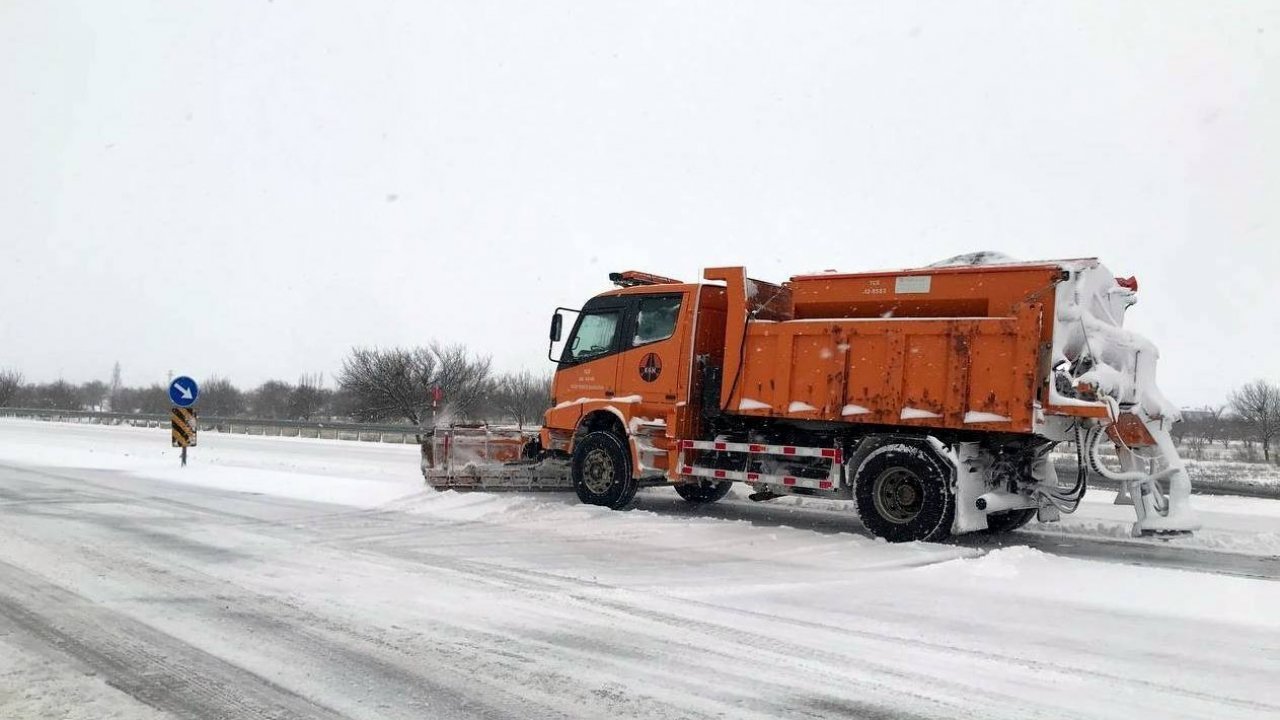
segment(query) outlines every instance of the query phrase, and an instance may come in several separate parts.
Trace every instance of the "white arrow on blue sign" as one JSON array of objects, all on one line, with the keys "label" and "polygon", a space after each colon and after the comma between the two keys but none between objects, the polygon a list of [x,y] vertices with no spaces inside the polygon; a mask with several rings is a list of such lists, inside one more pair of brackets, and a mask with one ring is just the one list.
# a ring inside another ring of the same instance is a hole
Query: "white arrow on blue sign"
[{"label": "white arrow on blue sign", "polygon": [[189,407],[195,403],[199,393],[197,384],[192,378],[185,376],[178,376],[172,380],[168,390],[170,399],[175,406],[182,407]]}]

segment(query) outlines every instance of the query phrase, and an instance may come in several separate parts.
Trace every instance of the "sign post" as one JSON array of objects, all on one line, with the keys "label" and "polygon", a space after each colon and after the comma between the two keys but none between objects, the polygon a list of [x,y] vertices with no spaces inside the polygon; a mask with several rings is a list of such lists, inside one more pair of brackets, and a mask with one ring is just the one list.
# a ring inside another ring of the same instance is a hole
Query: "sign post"
[{"label": "sign post", "polygon": [[169,396],[174,406],[171,413],[171,435],[173,447],[181,447],[181,467],[187,464],[187,448],[196,446],[198,427],[196,420],[198,416],[195,410],[191,408],[198,398],[199,392],[197,383],[188,376],[179,376],[171,381],[168,390]]}]

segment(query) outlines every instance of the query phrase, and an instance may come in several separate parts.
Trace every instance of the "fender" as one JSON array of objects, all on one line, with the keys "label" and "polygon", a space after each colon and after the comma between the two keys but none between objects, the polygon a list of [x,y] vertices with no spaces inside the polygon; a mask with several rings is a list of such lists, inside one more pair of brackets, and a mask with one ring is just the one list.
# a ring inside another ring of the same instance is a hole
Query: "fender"
[{"label": "fender", "polygon": [[636,443],[629,430],[630,425],[640,399],[637,395],[619,398],[584,398],[560,404],[546,412],[544,424],[541,432],[543,447],[572,454],[577,439],[592,430],[602,416],[611,416],[611,420],[616,419],[616,427],[611,428],[621,434],[629,448],[633,477],[639,477],[641,463]]}]

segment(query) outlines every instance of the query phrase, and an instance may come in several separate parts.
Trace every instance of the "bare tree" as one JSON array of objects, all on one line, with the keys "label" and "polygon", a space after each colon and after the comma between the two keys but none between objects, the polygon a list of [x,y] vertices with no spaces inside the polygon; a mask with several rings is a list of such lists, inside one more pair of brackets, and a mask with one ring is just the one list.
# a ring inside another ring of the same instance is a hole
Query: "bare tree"
[{"label": "bare tree", "polygon": [[[344,363],[338,379],[344,403],[353,417],[366,421],[394,419],[402,420],[424,429],[448,418],[474,418],[480,410],[489,386],[490,361],[488,357],[474,356],[462,345],[443,346],[434,342],[430,347],[380,349],[354,348]],[[444,397],[444,406],[438,416],[432,407],[432,393],[438,386]]]},{"label": "bare tree", "polygon": [[490,397],[491,404],[503,417],[513,419],[522,430],[525,423],[540,420],[544,411],[551,405],[550,400],[551,377],[546,375],[535,375],[526,370],[502,375],[495,381]]},{"label": "bare tree", "polygon": [[0,407],[13,405],[18,398],[20,391],[23,386],[23,374],[15,370],[7,369],[5,370],[0,370]]},{"label": "bare tree", "polygon": [[199,407],[201,414],[214,417],[236,417],[242,415],[245,410],[245,400],[244,393],[240,390],[228,379],[215,375],[201,385]]},{"label": "bare tree", "polygon": [[329,392],[327,414],[336,417],[351,419],[358,419],[357,410],[360,406],[359,398],[349,389],[340,386]]},{"label": "bare tree", "polygon": [[309,420],[315,415],[321,412],[328,403],[331,394],[323,387],[323,375],[319,373],[313,375],[303,374],[292,391],[289,400],[289,414],[291,418],[301,420]]},{"label": "bare tree", "polygon": [[117,360],[113,365],[111,377],[108,387],[106,400],[104,404],[107,411],[113,411],[120,412],[117,405],[121,391],[123,390],[122,371],[120,363]]},{"label": "bare tree", "polygon": [[78,387],[59,379],[57,382],[23,386],[21,394],[22,404],[27,407],[44,409],[75,410],[80,409],[80,399]]},{"label": "bare tree", "polygon": [[77,398],[80,409],[97,410],[108,404],[108,388],[105,382],[97,380],[85,382],[77,388]]},{"label": "bare tree", "polygon": [[252,392],[248,403],[253,415],[259,418],[281,419],[289,416],[289,400],[294,388],[284,381],[276,380],[270,380],[265,382]]},{"label": "bare tree", "polygon": [[1260,379],[1245,385],[1230,394],[1230,404],[1251,438],[1256,439],[1262,446],[1264,461],[1270,462],[1269,450],[1271,442],[1280,430],[1280,387]]},{"label": "bare tree", "polygon": [[1206,416],[1203,431],[1204,440],[1211,445],[1220,438],[1223,442],[1223,446],[1227,447],[1226,416],[1227,405],[1223,404],[1216,405],[1206,405],[1204,409]]},{"label": "bare tree", "polygon": [[399,419],[420,427],[424,426],[430,412],[430,393],[436,374],[436,358],[425,348],[379,350],[370,348],[354,348],[344,363],[338,379],[351,404],[350,409],[353,418],[364,421]]},{"label": "bare tree", "polygon": [[434,420],[476,419],[490,388],[491,361],[489,357],[473,355],[462,344],[446,345],[433,342],[428,350],[436,359],[438,368],[433,384],[441,389],[445,398],[441,415]]},{"label": "bare tree", "polygon": [[115,412],[138,413],[168,413],[170,406],[167,387],[156,384],[146,388],[123,387],[112,401]]}]

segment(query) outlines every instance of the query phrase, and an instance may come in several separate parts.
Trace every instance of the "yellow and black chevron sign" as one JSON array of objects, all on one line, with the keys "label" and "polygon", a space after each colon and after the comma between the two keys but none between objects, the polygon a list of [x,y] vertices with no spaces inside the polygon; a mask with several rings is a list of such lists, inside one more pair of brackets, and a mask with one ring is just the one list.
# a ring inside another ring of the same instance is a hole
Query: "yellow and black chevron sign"
[{"label": "yellow and black chevron sign", "polygon": [[190,408],[173,407],[171,414],[172,438],[173,447],[193,447],[197,445],[197,435],[196,412]]}]

